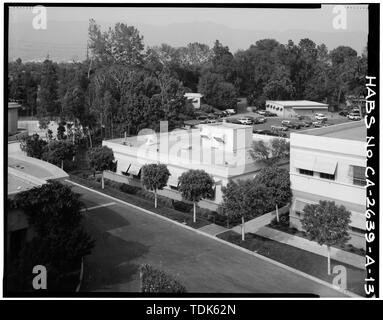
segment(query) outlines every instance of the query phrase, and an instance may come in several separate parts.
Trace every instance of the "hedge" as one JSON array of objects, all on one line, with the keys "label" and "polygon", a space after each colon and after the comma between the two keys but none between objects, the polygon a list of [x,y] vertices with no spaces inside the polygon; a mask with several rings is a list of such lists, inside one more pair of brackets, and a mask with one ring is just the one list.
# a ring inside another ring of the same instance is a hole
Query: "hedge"
[{"label": "hedge", "polygon": [[185,287],[177,280],[173,277],[160,270],[153,268],[151,265],[145,264],[140,267],[141,288],[141,292],[150,293],[183,293],[187,292]]}]

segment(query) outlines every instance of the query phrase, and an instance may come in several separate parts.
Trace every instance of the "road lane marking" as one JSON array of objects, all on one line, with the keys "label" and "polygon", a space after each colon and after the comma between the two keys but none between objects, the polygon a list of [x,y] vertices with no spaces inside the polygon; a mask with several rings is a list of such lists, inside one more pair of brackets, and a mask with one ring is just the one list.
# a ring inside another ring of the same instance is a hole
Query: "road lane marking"
[{"label": "road lane marking", "polygon": [[[342,290],[325,281],[310,275],[294,268],[269,258],[261,255],[248,249],[238,246],[234,244],[191,227],[151,211],[137,206],[125,201],[103,193],[67,179],[65,181],[84,189],[103,196],[107,198],[112,199],[117,202],[131,207],[148,214],[177,225],[181,227],[210,238],[216,241],[248,254],[293,273],[307,279],[322,285],[337,292],[353,298],[362,298],[364,297],[347,290]],[[338,297],[332,297],[336,299],[340,297]],[[327,296],[322,298],[328,298]]]},{"label": "road lane marking", "polygon": [[111,202],[109,203],[103,204],[91,207],[87,207],[87,208],[81,210],[80,212],[85,212],[96,209],[104,207],[108,207],[109,206],[114,205],[117,203],[115,202]]}]

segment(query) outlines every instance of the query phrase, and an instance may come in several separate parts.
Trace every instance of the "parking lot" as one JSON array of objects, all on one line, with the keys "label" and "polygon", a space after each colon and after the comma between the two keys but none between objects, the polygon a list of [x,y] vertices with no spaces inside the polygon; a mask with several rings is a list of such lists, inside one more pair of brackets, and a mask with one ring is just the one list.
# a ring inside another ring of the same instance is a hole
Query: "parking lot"
[{"label": "parking lot", "polygon": [[[258,124],[253,124],[254,130],[271,130],[271,126],[282,126],[281,122],[284,120],[292,120],[299,121],[292,118],[270,117],[265,117],[268,120],[264,123]],[[326,124],[333,125],[353,121],[346,118],[348,117],[341,116],[337,113],[328,112],[324,114],[327,118]],[[252,118],[260,117],[264,117],[259,114],[254,112],[245,112],[247,113],[242,113],[227,117],[224,119],[236,119],[248,117],[254,117]],[[291,132],[296,132],[313,128],[312,124],[310,127],[303,127],[299,129],[294,129],[290,128],[286,131],[284,131],[287,135],[288,138]],[[316,121],[313,115],[312,121]]]}]

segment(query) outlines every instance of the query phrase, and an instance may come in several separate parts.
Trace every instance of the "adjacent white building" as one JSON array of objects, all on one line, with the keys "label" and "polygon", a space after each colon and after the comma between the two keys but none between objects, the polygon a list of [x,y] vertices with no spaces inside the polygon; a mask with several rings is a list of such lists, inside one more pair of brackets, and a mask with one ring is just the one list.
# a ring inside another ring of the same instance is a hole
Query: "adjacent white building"
[{"label": "adjacent white building", "polygon": [[[127,176],[125,181],[132,184],[135,179],[139,183],[141,167],[145,164],[154,163],[161,163],[166,164],[171,174],[166,188],[158,193],[174,199],[181,200],[181,196],[178,191],[178,179],[182,173],[191,169],[201,169],[210,174],[216,183],[214,198],[201,200],[199,206],[213,210],[217,210],[219,205],[222,201],[222,187],[227,185],[230,179],[236,180],[253,178],[257,171],[261,169],[263,165],[254,162],[249,153],[253,139],[252,126],[240,125],[223,122],[219,123],[201,125],[196,129],[146,134],[133,137],[103,141],[103,145],[107,146],[113,150],[117,165],[116,173],[122,176]],[[118,177],[119,182],[124,181]]]},{"label": "adjacent white building", "polygon": [[201,99],[203,96],[202,94],[198,93],[185,93],[184,96],[189,101],[190,101],[195,109],[200,109],[201,105]]},{"label": "adjacent white building", "polygon": [[300,230],[304,205],[317,203],[321,200],[335,201],[336,205],[344,205],[351,213],[350,234],[351,238],[350,243],[359,248],[365,248],[365,239],[366,181],[365,175],[366,161],[366,138],[367,132],[363,121],[336,125],[322,128],[306,130],[299,133],[290,133],[290,174],[293,197],[290,212],[290,224]]},{"label": "adjacent white building", "polygon": [[288,100],[284,101],[266,100],[266,110],[276,114],[280,117],[287,118],[292,118],[298,115],[314,117],[316,113],[322,113],[328,111],[328,104],[326,104],[305,100]]}]

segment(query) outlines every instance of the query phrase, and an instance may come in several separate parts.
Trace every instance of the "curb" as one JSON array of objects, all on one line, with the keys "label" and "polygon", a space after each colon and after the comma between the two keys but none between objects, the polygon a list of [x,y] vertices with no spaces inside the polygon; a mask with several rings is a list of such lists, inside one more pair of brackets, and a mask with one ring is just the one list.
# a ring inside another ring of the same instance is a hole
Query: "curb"
[{"label": "curb", "polygon": [[350,297],[357,298],[363,298],[363,296],[358,295],[347,290],[342,290],[333,286],[329,283],[325,281],[293,268],[284,264],[261,255],[256,253],[252,251],[216,237],[208,234],[199,230],[183,224],[158,214],[152,211],[142,208],[119,199],[108,195],[101,192],[82,185],[67,179],[64,180],[79,187],[111,199],[115,201],[131,207],[146,213],[150,215],[155,216],[161,219],[172,223],[189,230],[205,236],[236,249],[265,261],[289,271],[294,273],[307,279],[311,280],[327,287],[345,295]]}]

